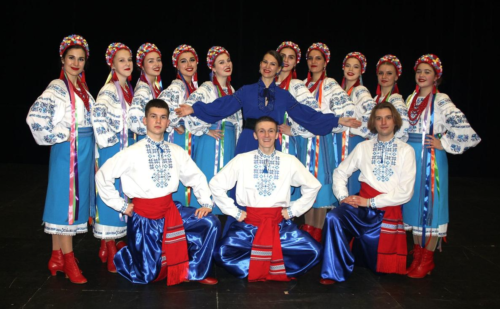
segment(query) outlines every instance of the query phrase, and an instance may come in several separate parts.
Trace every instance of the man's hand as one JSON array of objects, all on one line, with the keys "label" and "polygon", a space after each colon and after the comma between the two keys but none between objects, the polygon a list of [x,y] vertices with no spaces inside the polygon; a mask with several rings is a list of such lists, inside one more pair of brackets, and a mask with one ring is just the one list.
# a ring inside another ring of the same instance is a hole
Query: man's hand
[{"label": "man's hand", "polygon": [[355,195],[351,195],[340,202],[342,205],[342,203],[346,203],[356,208],[361,207],[367,207],[368,205],[368,199]]},{"label": "man's hand", "polygon": [[133,213],[134,204],[133,203],[129,203],[126,209],[123,213],[124,214],[130,217],[132,217]]},{"label": "man's hand", "polygon": [[287,220],[291,219],[290,218],[288,212],[288,208],[283,208],[281,213],[282,213],[283,218],[285,218]]},{"label": "man's hand", "polygon": [[200,219],[207,215],[211,212],[212,212],[212,209],[207,207],[200,207],[202,208],[198,208],[195,212],[195,216],[196,216]]},{"label": "man's hand", "polygon": [[187,104],[182,104],[178,107],[180,108],[175,109],[175,112],[177,116],[182,117],[189,115],[193,113],[194,113],[193,107]]},{"label": "man's hand", "polygon": [[245,220],[247,216],[247,212],[242,210],[241,213],[240,218],[236,221],[241,222]]}]

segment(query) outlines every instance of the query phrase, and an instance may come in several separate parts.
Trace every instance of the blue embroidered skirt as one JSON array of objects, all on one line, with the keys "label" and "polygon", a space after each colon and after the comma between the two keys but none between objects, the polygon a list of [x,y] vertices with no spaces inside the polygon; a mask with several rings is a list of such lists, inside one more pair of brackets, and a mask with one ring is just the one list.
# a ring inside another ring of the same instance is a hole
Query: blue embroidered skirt
[{"label": "blue embroidered skirt", "polygon": [[[324,136],[320,136],[318,164],[318,173],[317,178],[322,186],[312,207],[315,208],[322,208],[327,207],[331,208],[338,205],[338,202],[333,193],[332,184],[332,177],[336,162],[334,154],[333,141],[333,134],[329,134]],[[311,157],[311,165],[309,169],[314,176],[315,162],[315,146],[314,144],[312,153],[308,153],[309,149],[307,148],[308,140],[309,139],[297,136],[297,140],[298,158],[306,167],[307,157]],[[313,138],[313,144],[316,139]]]},{"label": "blue embroidered skirt", "polygon": [[[68,219],[70,176],[70,142],[65,142],[56,144],[51,147],[49,165],[49,176],[47,192],[43,217],[43,221],[51,225],[50,227],[45,226],[45,232],[49,234],[70,235],[87,232],[87,224],[89,217],[90,207],[95,204],[95,184],[94,180],[95,172],[94,153],[95,147],[95,143],[92,126],[78,129],[78,193],[79,205],[75,212],[74,224],[70,225]],[[53,225],[69,226],[66,228]]]},{"label": "blue embroidered skirt", "polygon": [[[280,238],[284,262],[287,276],[292,277],[296,277],[304,274],[318,263],[322,254],[322,246],[311,237],[308,233],[298,229],[295,223],[290,220],[284,220],[279,224],[280,232]],[[235,221],[230,227],[225,236],[220,240],[215,249],[214,254],[214,260],[218,265],[223,267],[229,272],[239,278],[244,278],[248,276],[251,252],[253,241],[257,230],[256,226],[242,222]]]},{"label": "blue embroidered skirt", "polygon": [[[174,202],[176,201],[182,204],[183,205],[188,205],[188,202],[186,196],[186,187],[181,183],[183,182],[179,182],[178,190],[172,194],[172,198]],[[178,134],[177,132],[173,131],[173,143],[179,146],[184,149],[185,149],[186,143],[186,138],[189,133],[186,129],[185,134]],[[169,133],[165,132],[164,136],[164,140],[168,142]],[[191,191],[191,201],[195,198],[193,193]],[[183,122],[180,123],[183,124]]]},{"label": "blue embroidered skirt", "polygon": [[[134,213],[127,223],[127,231],[128,245],[116,253],[114,260],[118,273],[133,283],[146,284],[155,280],[159,273],[161,268],[161,257],[162,241],[164,226],[164,218],[154,220],[146,218]],[[215,246],[221,234],[220,221],[212,213],[200,219],[194,215],[196,208],[185,207],[178,203],[175,204],[180,212],[182,218],[187,240],[189,260],[189,267],[188,280],[202,280],[208,275],[212,267],[212,258]]]},{"label": "blue embroidered skirt", "polygon": [[[202,171],[207,178],[208,183],[214,175],[215,161],[215,150],[216,140],[212,137],[206,134],[199,136],[193,136],[195,143],[195,147],[193,151],[193,159],[197,165]],[[226,165],[234,156],[236,142],[235,129],[233,124],[228,121],[225,122],[224,141],[224,151],[223,164]],[[193,193],[190,206],[197,208],[201,207]],[[212,211],[213,214],[218,215],[223,214],[217,206],[215,205]],[[214,130],[217,129],[217,125],[213,124],[210,129]],[[219,149],[219,167],[220,169],[221,154]]]},{"label": "blue embroidered skirt", "polygon": [[[446,151],[435,149],[435,155],[438,167],[439,175],[439,185],[440,193],[437,192],[437,183],[434,179],[434,184],[435,190],[431,224],[426,226],[426,236],[432,232],[433,236],[438,236],[442,237],[446,236],[447,228],[447,223],[449,222],[448,207],[448,165]],[[422,165],[421,154],[422,150],[421,139],[421,134],[416,134],[410,133],[408,143],[415,149],[417,171],[414,192],[411,200],[403,206],[403,218],[405,225],[413,227],[413,234],[422,235],[422,208],[425,192],[421,182],[425,180],[425,175],[422,176],[421,169]]]},{"label": "blue embroidered skirt", "polygon": [[[98,193],[97,198],[97,208],[94,229],[94,237],[102,239],[117,239],[126,236],[126,225],[125,218],[120,219],[120,214],[116,211],[104,203]],[[99,154],[98,163],[99,168],[103,166],[105,162],[120,151],[120,144],[119,142],[112,146],[104,148],[98,150]],[[135,143],[133,132],[129,130],[128,135],[128,147]],[[115,189],[120,190],[120,179],[115,179]],[[116,135],[120,142],[121,135],[120,133]]]}]

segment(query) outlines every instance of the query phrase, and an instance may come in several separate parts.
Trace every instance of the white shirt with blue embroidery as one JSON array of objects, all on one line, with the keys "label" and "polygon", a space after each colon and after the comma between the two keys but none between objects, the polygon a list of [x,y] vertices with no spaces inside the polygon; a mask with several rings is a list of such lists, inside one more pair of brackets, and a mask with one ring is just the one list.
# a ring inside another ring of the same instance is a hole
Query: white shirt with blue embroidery
[{"label": "white shirt with blue embroidery", "polygon": [[92,117],[91,117],[97,144],[100,148],[110,147],[119,142],[117,134],[122,132],[125,125],[126,142],[128,140],[128,129],[130,125],[127,121],[127,116],[129,109],[129,105],[125,101],[125,111],[123,110],[121,101],[115,84],[111,82],[102,87],[96,99],[96,103],[92,110]]},{"label": "white shirt with blue embroidery", "polygon": [[[51,82],[31,107],[27,116],[26,121],[29,126],[35,140],[38,145],[53,145],[58,143],[67,142],[70,133],[72,122],[72,115],[70,95],[64,81],[57,79]],[[90,111],[86,110],[84,103],[75,92],[76,120],[78,128],[91,127],[91,122]],[[94,100],[88,92],[90,110],[94,104]]]},{"label": "white shirt with blue embroidery", "polygon": [[[200,101],[206,104],[210,104],[219,97],[218,90],[216,86],[210,81],[207,81],[200,86],[197,90],[190,95],[188,99],[185,103],[191,106],[196,102]],[[210,128],[212,124],[207,123],[201,120],[194,116],[190,115],[185,117],[186,125],[187,130],[196,136],[200,136],[208,133]],[[243,120],[241,110],[239,110],[231,116],[225,118],[224,120],[233,124],[235,129],[236,136],[236,140],[237,140],[242,130]],[[227,87],[222,87],[222,90],[227,93]],[[232,88],[232,92],[235,92],[234,88]]]},{"label": "white shirt with blue embroidery", "polygon": [[[437,93],[434,106],[434,134],[442,134],[441,143],[445,151],[452,154],[461,154],[468,149],[477,145],[481,140],[477,133],[473,130],[465,116],[452,102],[448,95],[441,93]],[[425,124],[426,134],[429,134],[430,114],[430,103],[425,109],[415,126],[410,126],[409,133],[413,133],[422,134],[424,127],[424,119],[426,119]],[[423,102],[424,97],[417,97],[417,106]],[[410,96],[407,100],[407,105],[411,105]]]},{"label": "white shirt with blue embroidery", "polygon": [[415,154],[413,148],[409,145],[394,137],[390,141],[384,142],[380,141],[376,138],[359,143],[343,162],[334,170],[333,177],[333,191],[339,202],[349,196],[347,185],[348,179],[355,171],[360,170],[359,181],[365,183],[382,194],[374,198],[370,199],[370,206],[374,208],[380,208],[401,205],[409,201],[413,194],[416,172]]},{"label": "white shirt with blue embroidery", "polygon": [[362,85],[353,88],[350,97],[353,102],[354,106],[354,117],[362,123],[360,127],[350,129],[350,134],[358,135],[364,138],[368,137],[370,133],[367,127],[371,112],[375,105],[375,102],[367,88]]},{"label": "white shirt with blue embroidery", "polygon": [[97,172],[95,179],[99,194],[105,204],[119,212],[126,211],[127,203],[120,195],[114,186],[115,179],[121,178],[123,192],[130,198],[140,198],[149,199],[162,197],[177,191],[180,181],[187,187],[192,187],[195,196],[203,207],[212,208],[213,204],[210,197],[211,193],[205,176],[190,157],[185,150],[178,146],[164,141],[154,142],[149,136],[121,151],[107,161]]},{"label": "white shirt with blue embroidery", "polygon": [[[408,110],[404,100],[402,96],[398,92],[390,95],[387,101],[393,105],[400,115],[402,120],[402,127],[395,133],[395,137],[405,142],[408,140],[409,134],[408,136],[410,126],[408,118]],[[369,133],[366,137],[371,139],[377,136],[376,134]],[[379,96],[375,96],[374,100],[377,102]]]},{"label": "white shirt with blue embroidery", "polygon": [[[239,205],[262,208],[279,207],[290,208],[292,215],[296,217],[301,215],[311,208],[321,186],[319,182],[304,166],[300,161],[293,156],[275,150],[271,155],[266,155],[258,149],[249,152],[237,155],[216,175],[212,179],[209,184],[215,202],[223,213],[234,217],[238,216],[238,208],[234,205],[234,200],[227,195],[227,191],[236,186],[236,199]],[[290,202],[290,186],[301,187],[301,196],[297,201]]]},{"label": "white shirt with blue embroidery", "polygon": [[145,116],[145,107],[148,102],[154,98],[152,90],[148,84],[140,80],[139,80],[134,90],[134,96],[131,103],[128,114],[127,122],[131,131],[139,135],[145,135],[147,131],[145,126],[143,123],[143,119]]},{"label": "white shirt with blue embroidery", "polygon": [[[322,84],[322,95],[321,102],[320,111],[325,114],[330,113],[334,114],[337,118],[346,117],[354,117],[354,105],[350,97],[333,78],[326,77]],[[345,131],[350,128],[340,124],[332,129],[332,133],[339,133]],[[315,99],[319,90],[319,87],[312,93]],[[309,87],[313,87],[314,83],[310,82]]]},{"label": "white shirt with blue embroidery", "polygon": [[158,98],[164,101],[168,104],[169,108],[169,116],[170,122],[169,126],[166,131],[168,133],[172,132],[174,128],[181,126],[180,121],[185,119],[176,115],[175,109],[179,108],[180,104],[184,104],[186,100],[187,90],[185,84],[180,79],[175,79],[166,89],[161,92]]}]

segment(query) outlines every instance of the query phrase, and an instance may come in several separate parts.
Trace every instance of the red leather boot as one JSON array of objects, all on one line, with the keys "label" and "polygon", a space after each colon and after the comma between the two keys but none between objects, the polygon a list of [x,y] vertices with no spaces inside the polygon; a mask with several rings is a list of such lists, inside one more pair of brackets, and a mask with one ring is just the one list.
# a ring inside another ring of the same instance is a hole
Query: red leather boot
[{"label": "red leather boot", "polygon": [[422,255],[422,247],[418,244],[414,244],[413,249],[410,253],[411,254],[413,254],[413,260],[410,266],[407,270],[407,274],[408,274],[414,270],[419,264],[420,266]]},{"label": "red leather boot", "polygon": [[435,265],[433,260],[434,252],[423,248],[422,251],[421,263],[413,270],[408,274],[408,277],[413,278],[423,278],[427,275],[430,275],[432,270],[434,269]]},{"label": "red leather boot", "polygon": [[312,237],[313,235],[315,229],[316,228],[312,226],[307,224],[304,224],[302,225],[298,228],[306,232],[308,232]]},{"label": "red leather boot", "polygon": [[106,263],[107,259],[107,255],[106,242],[104,239],[102,239],[99,251],[99,258],[101,259],[102,263]]},{"label": "red leather boot", "polygon": [[77,264],[77,261],[74,256],[74,252],[69,252],[71,253],[64,254],[64,271],[66,275],[66,276],[72,283],[81,284],[86,283],[87,279],[82,275],[82,273]]},{"label": "red leather boot", "polygon": [[320,243],[321,243],[322,239],[322,229],[316,228],[314,229],[316,230],[314,230],[312,235],[315,240]]},{"label": "red leather boot", "polygon": [[116,267],[113,260],[115,255],[117,251],[116,245],[114,240],[111,240],[106,242],[107,253],[107,268],[109,272],[113,273],[117,273]]},{"label": "red leather boot", "polygon": [[64,272],[64,259],[63,254],[61,249],[57,250],[53,250],[52,253],[51,257],[48,263],[48,268],[51,273],[52,276],[55,276],[57,271],[62,272]]},{"label": "red leather boot", "polygon": [[116,244],[117,251],[118,251],[124,247],[127,246],[126,242],[124,241],[118,241]]}]

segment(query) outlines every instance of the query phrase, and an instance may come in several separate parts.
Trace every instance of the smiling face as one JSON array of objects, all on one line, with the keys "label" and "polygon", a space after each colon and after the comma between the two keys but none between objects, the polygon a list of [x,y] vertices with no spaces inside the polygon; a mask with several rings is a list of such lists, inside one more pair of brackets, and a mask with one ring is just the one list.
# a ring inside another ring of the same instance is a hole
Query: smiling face
[{"label": "smiling face", "polygon": [[416,82],[421,89],[432,87],[436,81],[438,79],[432,66],[426,63],[420,63],[417,68],[415,77],[416,81]]},{"label": "smiling face", "polygon": [[315,73],[320,73],[325,70],[326,66],[326,61],[323,55],[320,51],[315,49],[316,50],[311,50],[307,58],[307,62],[309,69],[310,72],[314,74]]},{"label": "smiling face", "polygon": [[262,152],[266,154],[270,154],[274,151],[275,147],[275,141],[278,137],[278,131],[276,123],[269,121],[262,121],[257,123],[255,129],[254,133],[254,137],[258,142],[259,148]]},{"label": "smiling face", "polygon": [[126,49],[122,49],[117,51],[113,59],[112,67],[115,71],[117,75],[120,80],[124,80],[129,77],[132,73],[133,69],[133,62],[131,53]]},{"label": "smiling face", "polygon": [[263,78],[274,78],[281,68],[279,65],[278,61],[275,57],[270,54],[266,54],[260,64],[260,72]]},{"label": "smiling face", "polygon": [[393,87],[396,82],[398,79],[396,68],[392,64],[388,63],[384,63],[379,66],[377,76],[379,85],[382,87]]},{"label": "smiling face", "polygon": [[361,74],[361,64],[359,60],[357,58],[351,57],[346,60],[344,68],[344,76],[346,80],[350,81],[354,81],[358,80]]},{"label": "smiling face", "polygon": [[196,59],[193,53],[191,52],[183,52],[183,53],[179,55],[178,61],[177,64],[177,68],[182,76],[188,81],[192,80],[191,79],[195,74],[197,70],[197,64]]},{"label": "smiling face", "polygon": [[68,77],[72,77],[76,78],[83,71],[86,61],[86,57],[85,52],[82,47],[77,46],[75,47],[71,47],[66,50],[61,60],[63,65],[63,69]]},{"label": "smiling face", "polygon": [[286,47],[280,51],[280,54],[283,60],[283,65],[282,72],[286,72],[284,73],[290,72],[294,69],[297,63],[297,56],[295,52],[292,48]]},{"label": "smiling face", "polygon": [[143,61],[143,69],[145,73],[149,80],[154,80],[155,77],[159,76],[162,70],[162,63],[161,56],[156,52],[149,52],[145,57]]},{"label": "smiling face", "polygon": [[215,59],[212,70],[216,75],[217,76],[222,77],[226,77],[231,76],[232,72],[233,66],[232,62],[230,58],[226,53],[223,53],[219,55]]}]

